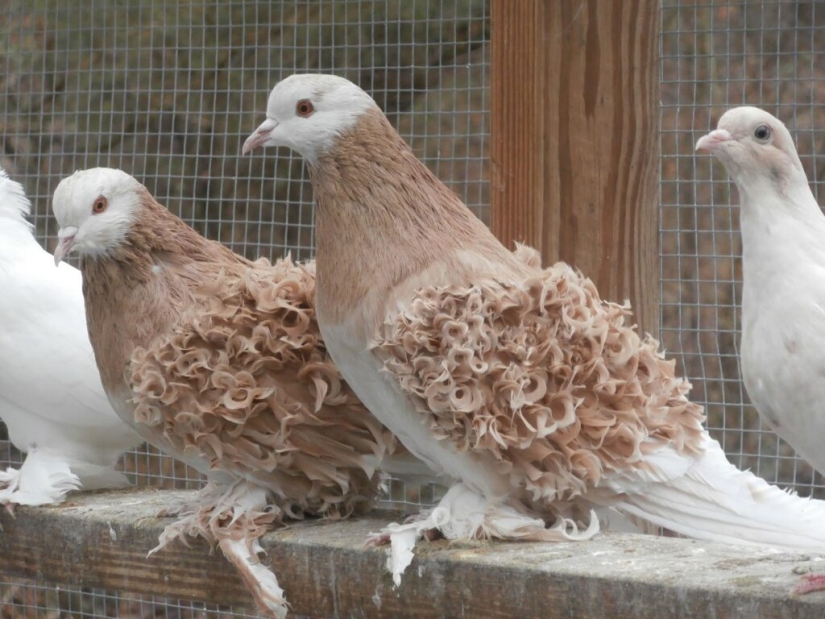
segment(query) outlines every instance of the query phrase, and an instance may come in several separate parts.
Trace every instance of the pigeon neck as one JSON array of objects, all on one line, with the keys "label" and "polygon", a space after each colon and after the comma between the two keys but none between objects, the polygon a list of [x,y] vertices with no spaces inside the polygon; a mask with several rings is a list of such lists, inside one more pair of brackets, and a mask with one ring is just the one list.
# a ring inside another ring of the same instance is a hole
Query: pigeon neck
[{"label": "pigeon neck", "polygon": [[119,263],[107,257],[86,257],[81,260],[80,267],[83,277],[83,289],[90,341],[94,350],[103,386],[107,393],[113,393],[123,389],[123,383],[131,349],[130,334],[135,325],[123,323],[123,317],[128,316],[133,306],[132,297],[133,292],[141,287],[131,271],[131,263]]},{"label": "pigeon neck", "polygon": [[737,182],[740,195],[740,223],[742,242],[743,293],[743,327],[748,330],[756,314],[754,310],[786,287],[788,282],[788,265],[806,264],[814,253],[821,253],[822,239],[825,235],[825,219],[804,178],[801,183],[790,184],[781,192],[774,186],[756,184],[744,188]]},{"label": "pigeon neck", "polygon": [[247,262],[219,243],[205,239],[161,205],[160,206],[148,192],[142,198],[140,211],[130,225],[130,229],[121,243],[99,257],[85,257],[82,262],[83,273],[94,274],[96,279],[111,287],[122,287],[126,291],[155,279],[158,269],[170,266],[177,268],[193,262]]},{"label": "pigeon neck", "polygon": [[772,228],[789,223],[799,222],[809,227],[820,228],[825,225],[825,219],[807,183],[807,179],[803,172],[799,178],[795,177],[779,183],[772,179],[761,177],[738,179],[736,183],[741,205],[741,220],[743,229],[749,226],[763,227],[767,226]]},{"label": "pigeon neck", "polygon": [[123,243],[108,254],[109,259],[124,268],[129,277],[139,281],[144,281],[152,277],[153,270],[157,265],[172,264],[179,266],[198,261],[206,262],[221,261],[235,262],[244,260],[220,243],[205,239],[154,199],[147,191],[142,200],[141,212],[132,223]]},{"label": "pigeon neck", "polygon": [[379,110],[364,113],[353,129],[339,137],[333,149],[322,155],[310,167],[317,209],[316,216],[318,307],[320,315],[334,307],[343,312],[363,302],[365,295],[389,291],[399,282],[422,271],[435,262],[465,247],[489,246],[491,251],[506,251],[468,208],[419,161]]},{"label": "pigeon neck", "polygon": [[83,257],[81,267],[90,339],[96,354],[103,384],[107,392],[124,388],[123,381],[132,350],[137,346],[147,346],[153,334],[162,332],[179,319],[177,308],[168,302],[169,297],[181,304],[186,298],[187,292],[183,273],[192,262],[232,262],[245,261],[220,244],[203,238],[159,204],[147,193],[140,210],[123,242],[116,248],[103,255]]}]

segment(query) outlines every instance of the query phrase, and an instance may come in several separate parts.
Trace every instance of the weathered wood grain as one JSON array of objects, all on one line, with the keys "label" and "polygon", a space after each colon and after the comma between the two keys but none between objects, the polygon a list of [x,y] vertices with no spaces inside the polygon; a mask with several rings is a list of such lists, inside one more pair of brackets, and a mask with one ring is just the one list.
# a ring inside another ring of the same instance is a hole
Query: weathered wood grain
[{"label": "weathered wood grain", "polygon": [[642,329],[657,335],[659,314],[658,209],[659,147],[658,130],[659,0],[600,2],[593,0],[492,0],[491,83],[492,229],[506,245],[518,240],[539,248],[547,265],[561,259],[572,264],[594,280],[604,298],[619,301],[630,298]]},{"label": "weathered wood grain", "polygon": [[[362,544],[366,535],[387,523],[387,513],[339,523],[305,522],[264,536],[265,560],[276,571],[295,613],[319,617],[400,618],[453,618],[630,619],[690,618],[805,619],[825,616],[825,593],[793,598],[788,592],[803,572],[821,565],[810,557],[669,538],[608,534],[586,543],[543,544],[531,543],[423,543],[400,588],[395,589],[385,570],[386,549],[368,549]],[[15,519],[0,510],[0,574],[45,579],[73,586],[98,587],[251,608],[251,599],[226,559],[195,539],[189,549],[178,543],[148,559],[146,555],[167,521],[154,518],[159,508],[192,496],[192,492],[141,490],[80,495],[67,505],[54,508],[18,508]]]}]

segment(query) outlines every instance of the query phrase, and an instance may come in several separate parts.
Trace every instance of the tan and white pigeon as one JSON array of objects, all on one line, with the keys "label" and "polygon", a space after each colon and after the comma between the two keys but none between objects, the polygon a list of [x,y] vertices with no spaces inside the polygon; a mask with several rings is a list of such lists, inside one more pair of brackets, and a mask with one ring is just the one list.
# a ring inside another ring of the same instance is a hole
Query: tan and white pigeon
[{"label": "tan and white pigeon", "polygon": [[82,488],[87,490],[128,486],[130,481],[113,467],[123,451],[140,444],[140,438],[118,418],[106,399],[95,364],[86,326],[80,273],[67,263],[55,270],[52,256],[35,240],[29,221],[30,204],[21,185],[11,179],[0,168],[0,291],[0,410],[0,417],[7,426],[11,442],[27,455],[21,467],[0,471],[0,503],[10,509],[15,505],[42,505],[61,502],[70,490]]},{"label": "tan and white pigeon", "polygon": [[314,264],[298,265],[287,258],[276,263],[247,261],[217,242],[206,240],[156,201],[138,181],[120,170],[97,168],[76,173],[60,182],[54,194],[53,210],[60,227],[56,261],[73,251],[80,253],[90,337],[106,393],[119,415],[155,446],[194,467],[211,480],[186,518],[166,528],[159,547],[176,537],[198,534],[217,544],[241,572],[263,612],[285,617],[286,605],[276,577],[257,561],[258,537],[281,520],[309,515],[338,518],[366,510],[378,493],[382,481],[375,467],[394,448],[395,439],[363,406],[342,379],[321,342],[313,308]]},{"label": "tan and white pigeon", "polygon": [[[822,448],[822,439],[825,435],[825,361],[822,353],[825,342],[825,217],[811,191],[792,138],[783,123],[769,113],[755,107],[740,107],[728,111],[720,118],[717,129],[697,140],[696,149],[714,154],[725,166],[739,191],[743,279],[741,361],[744,383],[751,400],[763,419],[806,460],[821,473],[825,474],[825,452]],[[820,584],[825,588],[825,576]]]},{"label": "tan and white pigeon", "polygon": [[686,536],[703,539],[769,545],[791,550],[825,553],[825,504],[791,495],[731,465],[703,427],[703,410],[686,398],[690,384],[674,375],[674,363],[665,359],[653,337],[641,337],[631,325],[630,308],[601,300],[592,282],[562,262],[543,271],[508,252],[462,202],[415,157],[370,96],[349,81],[330,75],[294,75],[278,83],[270,95],[266,119],[243,145],[245,153],[259,146],[289,146],[304,155],[315,191],[317,258],[316,305],[320,327],[330,354],[361,400],[413,453],[454,484],[439,505],[415,523],[391,526],[385,533],[392,543],[391,566],[396,582],[412,558],[411,549],[423,530],[437,528],[450,539],[485,538],[544,540],[590,538],[599,528],[591,508],[608,505]]}]

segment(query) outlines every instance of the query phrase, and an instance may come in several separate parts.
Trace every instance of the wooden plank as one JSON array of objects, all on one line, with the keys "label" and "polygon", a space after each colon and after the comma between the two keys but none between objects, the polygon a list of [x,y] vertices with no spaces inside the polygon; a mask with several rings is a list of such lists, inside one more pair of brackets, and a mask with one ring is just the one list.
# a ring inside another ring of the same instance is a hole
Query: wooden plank
[{"label": "wooden plank", "polygon": [[[400,588],[394,588],[385,568],[386,550],[364,548],[365,535],[384,526],[389,516],[380,514],[345,522],[304,522],[264,536],[265,560],[276,572],[295,613],[319,617],[400,618],[452,618],[632,619],[689,618],[806,619],[825,616],[825,593],[793,598],[788,592],[803,572],[821,565],[808,556],[676,539],[609,533],[583,543],[423,543]],[[63,584],[201,600],[223,605],[251,607],[251,600],[227,561],[196,539],[188,549],[179,543],[147,559],[145,555],[169,520],[155,519],[158,509],[193,496],[190,492],[139,490],[79,495],[68,505],[52,508],[19,508],[14,519],[0,509],[0,574],[44,579]]]},{"label": "wooden plank", "polygon": [[659,315],[658,209],[659,151],[658,124],[659,0],[632,0],[600,3],[595,0],[492,0],[491,84],[492,178],[491,227],[506,245],[518,240],[540,248],[546,265],[564,259],[593,279],[604,298],[619,301],[630,298],[643,330],[657,335]]},{"label": "wooden plank", "polygon": [[252,606],[251,597],[243,588],[242,580],[228,561],[220,560],[220,550],[210,556],[208,545],[200,539],[192,540],[192,550],[179,544],[148,559],[147,554],[157,543],[161,522],[153,517],[161,508],[193,495],[187,492],[143,490],[137,493],[119,492],[88,494],[77,501],[53,508],[35,509],[17,508],[13,519],[5,513],[0,519],[0,571],[21,576],[49,579],[76,586],[94,586],[187,599],[202,599],[206,594],[220,604]]}]

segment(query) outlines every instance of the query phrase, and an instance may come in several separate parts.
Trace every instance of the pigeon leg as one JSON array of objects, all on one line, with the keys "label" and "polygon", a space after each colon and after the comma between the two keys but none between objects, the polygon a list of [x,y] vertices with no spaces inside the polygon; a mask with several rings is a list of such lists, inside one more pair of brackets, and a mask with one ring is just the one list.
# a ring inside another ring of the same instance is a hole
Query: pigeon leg
[{"label": "pigeon leg", "polygon": [[[391,533],[385,529],[377,533],[373,533],[369,534],[365,543],[365,547],[377,547],[389,544],[391,543]],[[416,514],[408,515],[402,522],[401,526],[412,524],[429,519],[430,509]],[[434,541],[444,536],[437,528],[422,530],[422,537],[427,541]]]},{"label": "pigeon leg", "polygon": [[213,545],[217,544],[227,558],[238,570],[259,608],[266,616],[281,619],[286,617],[288,607],[276,577],[258,558],[258,553],[263,551],[258,541],[259,537],[281,521],[282,512],[268,501],[267,491],[242,479],[227,484],[210,480],[191,504],[170,506],[165,512],[173,511],[181,517],[166,527],[159,539],[159,544],[149,554],[157,552],[176,538],[187,544],[187,538],[201,536]]}]

